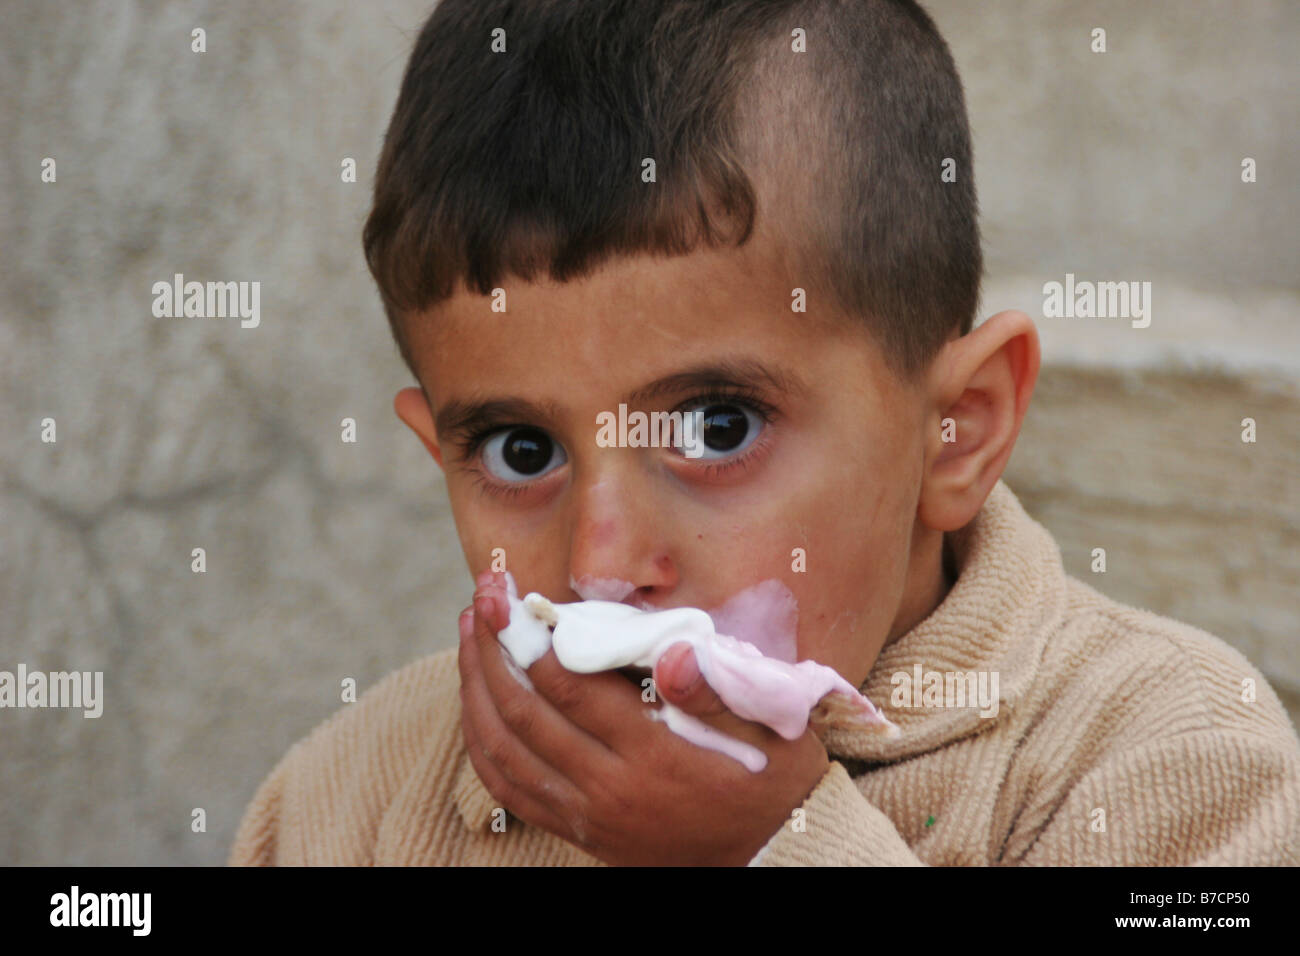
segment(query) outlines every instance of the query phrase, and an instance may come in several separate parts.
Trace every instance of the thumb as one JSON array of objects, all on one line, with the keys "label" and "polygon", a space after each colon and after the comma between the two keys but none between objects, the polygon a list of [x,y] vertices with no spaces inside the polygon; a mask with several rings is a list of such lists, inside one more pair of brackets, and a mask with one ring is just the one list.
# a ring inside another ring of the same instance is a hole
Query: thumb
[{"label": "thumb", "polygon": [[656,689],[660,696],[692,716],[700,717],[716,715],[726,712],[726,706],[701,675],[693,648],[689,643],[683,642],[673,645],[661,655],[653,670],[653,677]]}]

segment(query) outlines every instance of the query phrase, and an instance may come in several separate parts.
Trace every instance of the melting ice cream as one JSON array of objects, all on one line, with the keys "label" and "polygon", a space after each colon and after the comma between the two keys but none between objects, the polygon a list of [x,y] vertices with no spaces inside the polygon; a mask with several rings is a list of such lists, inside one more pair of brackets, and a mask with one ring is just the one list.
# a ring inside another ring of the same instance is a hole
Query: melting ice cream
[{"label": "melting ice cream", "polygon": [[[506,574],[511,621],[497,636],[518,667],[526,669],[553,647],[561,665],[574,672],[591,673],[633,666],[651,669],[672,645],[683,642],[692,645],[701,675],[731,711],[741,718],[764,724],[786,739],[795,740],[806,730],[812,711],[825,698],[862,729],[892,737],[900,731],[832,668],[810,661],[794,662],[767,656],[751,643],[716,631],[711,614],[692,607],[648,612],[622,603],[599,600],[557,604],[534,592],[520,600],[512,574]],[[767,763],[762,751],[715,729],[664,700],[657,715],[672,731],[698,745],[724,753],[758,773]]]}]

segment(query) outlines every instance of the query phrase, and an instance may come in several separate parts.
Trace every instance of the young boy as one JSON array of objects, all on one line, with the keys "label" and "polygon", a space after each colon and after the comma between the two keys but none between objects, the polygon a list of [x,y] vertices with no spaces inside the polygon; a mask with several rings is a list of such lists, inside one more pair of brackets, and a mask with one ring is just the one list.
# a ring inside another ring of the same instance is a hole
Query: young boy
[{"label": "young boy", "polygon": [[[460,646],[401,668],[294,746],[256,793],[229,857],[232,864],[622,864],[1155,865],[1300,863],[1300,742],[1272,688],[1241,654],[1207,632],[1116,603],[1064,573],[1058,547],[1001,480],[1037,380],[1040,346],[1031,320],[1005,311],[972,329],[982,271],[968,129],[961,85],[945,43],[924,11],[908,1],[442,0],[417,40],[384,145],[364,245],[402,355],[421,386],[400,391],[394,406],[443,470],[462,549],[479,587],[460,619]],[[558,602],[600,597],[650,609],[698,606],[726,616],[734,636],[832,667],[900,728],[894,739],[847,724],[812,727],[792,741],[725,710],[682,644],[658,660],[650,695],[635,672],[569,673],[548,653],[519,677],[496,639],[508,619],[503,566],[519,585]],[[699,416],[702,448],[597,440],[608,415],[678,411]],[[676,735],[652,716],[665,699],[766,754],[761,773]]]}]

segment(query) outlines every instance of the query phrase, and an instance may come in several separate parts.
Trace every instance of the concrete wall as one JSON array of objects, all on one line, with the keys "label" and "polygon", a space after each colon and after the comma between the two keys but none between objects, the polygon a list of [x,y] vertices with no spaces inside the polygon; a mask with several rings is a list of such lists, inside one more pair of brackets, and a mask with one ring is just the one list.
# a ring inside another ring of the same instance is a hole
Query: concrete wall
[{"label": "concrete wall", "polygon": [[[372,167],[409,46],[427,10],[426,3],[244,3],[10,3],[0,41],[0,222],[0,668],[104,670],[106,711],[97,721],[66,711],[0,710],[0,864],[211,864],[223,862],[240,815],[257,784],[290,745],[340,706],[339,681],[353,676],[362,691],[395,667],[454,641],[453,617],[471,591],[436,466],[390,411],[393,393],[406,383],[359,251]],[[984,314],[1013,306],[1041,316],[1043,282],[1065,278],[1153,281],[1153,318],[1145,330],[1114,320],[1039,320],[1046,358],[1036,398],[1006,477],[1027,507],[1058,536],[1069,569],[1118,599],[1182,618],[1225,637],[1261,666],[1300,720],[1300,658],[1295,635],[1300,496],[1297,492],[1297,112],[1292,77],[1300,8],[1283,0],[1228,3],[947,2],[929,4],[967,82],[989,268]],[[174,275],[262,282],[261,326],[242,330],[238,320],[154,319],[151,284]],[[1260,441],[1243,446],[1238,422],[1255,417]],[[1089,551],[1107,548],[1108,573],[1090,573]],[[359,443],[339,442],[341,418],[357,420]],[[1107,29],[1108,53],[1089,52],[1092,27]],[[190,30],[206,28],[208,53],[190,53]],[[359,183],[340,182],[342,158],[357,159]],[[1240,182],[1242,157],[1257,159],[1258,183]],[[57,159],[57,184],[39,182],[45,156]],[[40,442],[40,421],[57,420],[57,444]],[[193,547],[206,548],[207,573],[190,572]],[[193,808],[206,810],[207,832],[191,832]]]}]

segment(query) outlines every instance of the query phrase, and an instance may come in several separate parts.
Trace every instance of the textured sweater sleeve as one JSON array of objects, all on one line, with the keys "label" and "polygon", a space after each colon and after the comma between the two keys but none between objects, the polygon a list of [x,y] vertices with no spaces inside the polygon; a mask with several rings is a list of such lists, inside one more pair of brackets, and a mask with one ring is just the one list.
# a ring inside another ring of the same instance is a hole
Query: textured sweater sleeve
[{"label": "textured sweater sleeve", "polygon": [[1292,740],[1242,730],[1202,729],[1157,739],[1104,757],[1072,787],[1021,859],[1004,861],[1006,865],[1239,866],[1300,865],[1300,753]]},{"label": "textured sweater sleeve", "polygon": [[751,866],[926,866],[910,849],[887,816],[867,800],[855,784],[843,764],[832,760],[831,766],[802,805],[802,821],[797,816],[780,828],[750,862]]},{"label": "textured sweater sleeve", "polygon": [[277,859],[281,811],[288,768],[287,756],[259,786],[240,823],[228,860],[228,866],[277,866]]}]

